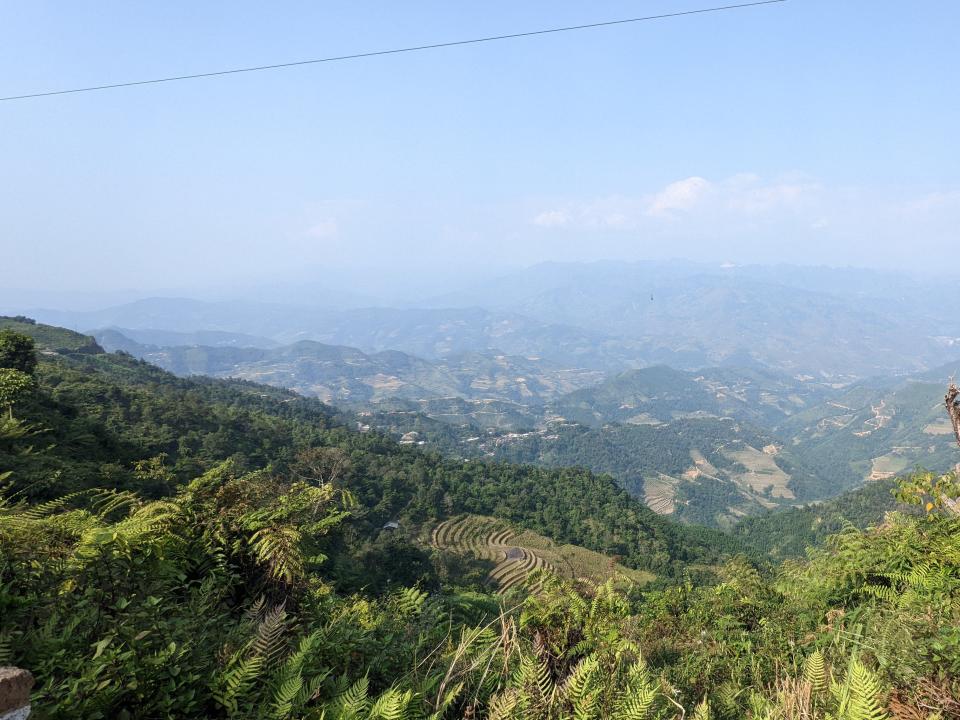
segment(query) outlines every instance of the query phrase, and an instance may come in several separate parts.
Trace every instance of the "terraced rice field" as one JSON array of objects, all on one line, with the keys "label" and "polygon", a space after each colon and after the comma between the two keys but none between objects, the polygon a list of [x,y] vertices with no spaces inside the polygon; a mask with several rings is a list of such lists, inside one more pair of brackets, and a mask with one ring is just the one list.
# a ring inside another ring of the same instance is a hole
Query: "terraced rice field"
[{"label": "terraced rice field", "polygon": [[622,576],[638,583],[648,582],[654,578],[652,574],[623,567],[607,556],[577,546],[560,545],[545,537],[530,531],[518,532],[502,522],[490,517],[467,515],[440,522],[432,531],[430,539],[433,547],[496,563],[488,575],[488,581],[502,593],[523,582],[534,572],[543,570],[569,578],[601,583],[612,576]]},{"label": "terraced rice field", "polygon": [[625,577],[638,584],[643,584],[656,578],[652,573],[631,569],[621,565],[614,558],[579,546],[557,543],[546,537],[530,531],[524,531],[512,538],[512,542],[540,555],[556,568],[556,572],[566,577],[596,583],[601,583],[615,576]]},{"label": "terraced rice field", "polygon": [[468,515],[447,520],[436,526],[431,534],[431,542],[435,547],[469,555],[496,563],[487,578],[502,593],[523,582],[532,573],[538,570],[556,572],[556,568],[541,555],[525,547],[510,542],[517,534],[512,528],[494,518]]},{"label": "terraced rice field", "polygon": [[675,500],[676,488],[679,482],[676,478],[661,473],[656,477],[644,477],[644,500],[648,507],[658,514],[665,515],[674,513],[676,509]]}]

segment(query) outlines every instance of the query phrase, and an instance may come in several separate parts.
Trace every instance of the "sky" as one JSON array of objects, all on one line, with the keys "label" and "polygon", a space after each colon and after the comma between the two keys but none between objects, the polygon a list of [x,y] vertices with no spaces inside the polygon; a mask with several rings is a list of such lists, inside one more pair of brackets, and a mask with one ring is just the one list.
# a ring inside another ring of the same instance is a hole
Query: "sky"
[{"label": "sky", "polygon": [[[210,79],[0,103],[0,274],[9,292],[111,295],[228,293],[259,284],[310,283],[365,292],[436,291],[479,277],[544,261],[689,259],[706,262],[828,264],[922,271],[950,266],[960,230],[960,99],[956,79],[960,2],[941,1],[791,0],[773,5],[492,43]],[[710,7],[710,0],[407,2],[384,1],[91,3],[31,1],[0,7],[0,96],[338,55]]]}]

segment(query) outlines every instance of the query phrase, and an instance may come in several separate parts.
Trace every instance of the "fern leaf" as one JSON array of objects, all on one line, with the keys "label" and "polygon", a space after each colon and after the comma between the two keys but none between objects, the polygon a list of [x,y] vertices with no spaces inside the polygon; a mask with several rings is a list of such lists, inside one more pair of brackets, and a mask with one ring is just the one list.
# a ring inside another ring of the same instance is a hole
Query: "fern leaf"
[{"label": "fern leaf", "polygon": [[272,665],[282,652],[283,648],[283,635],[286,629],[286,614],[284,605],[280,604],[265,613],[264,617],[258,626],[254,637],[251,642],[250,649],[254,655],[262,657],[268,665]]},{"label": "fern leaf", "polygon": [[282,720],[290,715],[299,694],[303,687],[303,679],[301,675],[297,674],[283,682],[274,694],[273,701],[273,709],[272,716],[278,720]]},{"label": "fern leaf", "polygon": [[488,711],[489,720],[510,720],[515,717],[515,711],[519,703],[520,697],[519,693],[515,689],[511,689],[494,696],[490,701]]},{"label": "fern leaf", "polygon": [[705,697],[696,708],[692,716],[691,715],[692,720],[711,720],[712,716],[710,705],[707,699]]},{"label": "fern leaf", "polygon": [[883,710],[878,700],[882,690],[879,679],[858,660],[853,660],[850,665],[848,681],[849,691],[849,702],[845,716],[846,720],[885,720],[889,717]]},{"label": "fern leaf", "polygon": [[815,692],[825,692],[827,685],[826,668],[824,658],[822,654],[819,650],[815,650],[812,654],[807,657],[804,663],[804,678]]},{"label": "fern leaf", "polygon": [[249,543],[258,562],[266,567],[271,577],[289,584],[300,578],[303,573],[304,560],[300,550],[301,534],[297,529],[289,526],[271,527],[260,529],[251,536]]}]

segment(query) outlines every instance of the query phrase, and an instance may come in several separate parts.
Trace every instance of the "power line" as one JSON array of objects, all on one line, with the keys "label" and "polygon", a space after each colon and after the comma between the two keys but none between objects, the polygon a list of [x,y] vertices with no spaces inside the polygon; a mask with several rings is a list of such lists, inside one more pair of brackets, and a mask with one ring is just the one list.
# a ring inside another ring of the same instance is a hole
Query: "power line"
[{"label": "power line", "polygon": [[143,80],[1,97],[0,102],[130,87],[245,73],[265,71],[299,66],[334,62],[475,44],[626,24],[732,10],[781,3],[787,0],[757,0],[759,1],[662,14],[523,32],[400,48],[282,63]]}]

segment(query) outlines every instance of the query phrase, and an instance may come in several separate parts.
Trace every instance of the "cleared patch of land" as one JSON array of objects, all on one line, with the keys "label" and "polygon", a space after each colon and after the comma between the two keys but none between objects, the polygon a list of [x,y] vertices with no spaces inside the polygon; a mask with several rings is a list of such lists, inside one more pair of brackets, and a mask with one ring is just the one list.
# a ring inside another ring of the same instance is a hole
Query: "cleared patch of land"
[{"label": "cleared patch of land", "polygon": [[926,425],[923,429],[924,433],[932,435],[953,435],[953,430],[952,425],[948,419],[945,418]]},{"label": "cleared patch of land", "polygon": [[776,464],[773,454],[763,452],[750,446],[735,451],[723,450],[724,455],[733,461],[745,467],[746,471],[733,474],[733,480],[742,486],[748,487],[756,493],[763,494],[769,487],[771,497],[790,499],[794,499],[795,495],[787,485],[791,477]]},{"label": "cleared patch of land", "polygon": [[865,480],[872,481],[886,479],[894,477],[906,470],[910,464],[909,459],[898,453],[892,452],[871,460],[871,471]]}]

